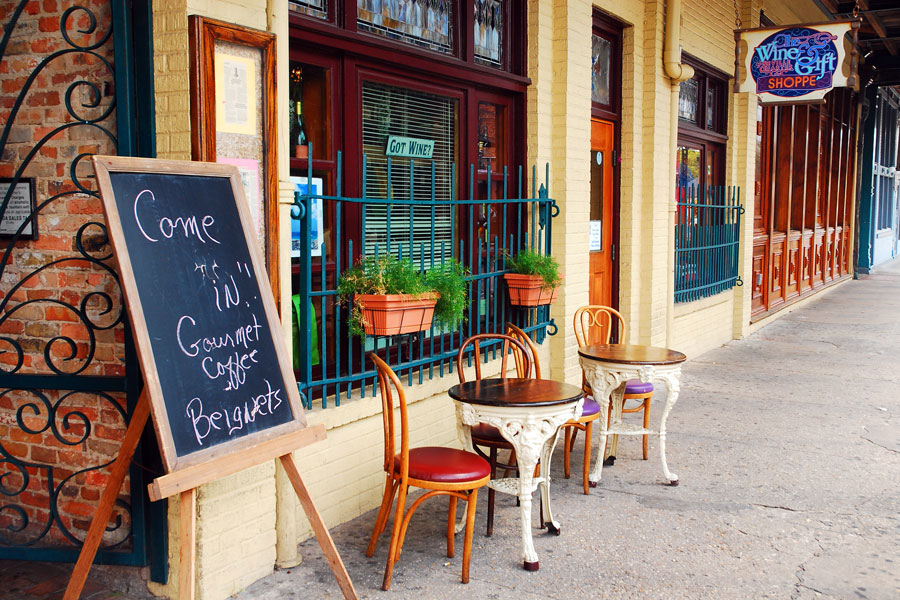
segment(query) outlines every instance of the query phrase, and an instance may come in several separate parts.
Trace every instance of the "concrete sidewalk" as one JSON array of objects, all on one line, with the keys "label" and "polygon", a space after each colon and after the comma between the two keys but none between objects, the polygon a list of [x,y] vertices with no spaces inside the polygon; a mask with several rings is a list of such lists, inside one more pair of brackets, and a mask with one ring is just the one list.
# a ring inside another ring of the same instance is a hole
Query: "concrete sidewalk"
[{"label": "concrete sidewalk", "polygon": [[[500,494],[493,538],[483,537],[485,504],[480,503],[469,585],[460,584],[461,549],[454,560],[445,558],[442,531],[447,501],[433,500],[414,516],[389,592],[380,591],[389,537],[384,535],[372,560],[363,555],[376,516],[374,511],[331,531],[361,598],[427,599],[438,598],[860,598],[881,599],[900,598],[900,363],[900,260],[875,274],[839,287],[748,337],[689,360],[684,369],[681,395],[668,420],[667,456],[670,468],[680,476],[680,487],[665,487],[655,441],[651,439],[651,460],[640,461],[640,438],[623,438],[615,466],[604,469],[601,485],[585,497],[579,478],[563,479],[561,455],[553,461],[553,511],[562,524],[561,537],[534,530],[541,570],[531,574],[521,569],[515,499]],[[314,539],[302,544],[303,565],[268,576],[238,595],[237,599],[338,598],[341,594]],[[573,472],[581,468],[580,451],[575,450]]]},{"label": "concrete sidewalk", "polygon": [[[640,438],[623,438],[615,466],[604,469],[601,485],[585,497],[579,478],[563,479],[561,455],[553,462],[553,511],[562,524],[561,537],[534,530],[541,570],[530,574],[521,568],[517,511],[513,497],[499,495],[494,537],[483,537],[485,503],[480,503],[469,585],[460,584],[461,549],[455,559],[444,558],[443,526],[447,501],[434,499],[414,516],[389,592],[380,591],[389,537],[384,535],[372,560],[363,555],[376,516],[374,511],[331,531],[361,598],[426,599],[451,598],[658,598],[713,599],[900,598],[900,343],[900,260],[873,275],[841,286],[746,338],[694,358],[684,366],[681,396],[668,421],[667,455],[670,468],[680,476],[680,487],[665,487],[654,439],[649,462],[640,460]],[[340,598],[340,593],[315,539],[302,544],[303,565],[268,576],[238,595],[237,599]],[[575,451],[573,471],[580,469],[579,449]]]},{"label": "concrete sidewalk", "polygon": [[[462,537],[457,538],[457,559],[444,557],[445,499],[431,499],[415,514],[388,593],[380,590],[389,539],[385,533],[372,560],[364,556],[376,511],[330,530],[361,598],[426,600],[532,598],[742,599],[900,598],[900,405],[900,260],[873,275],[845,284],[746,338],[689,360],[683,371],[681,396],[668,421],[667,453],[669,466],[681,478],[679,487],[664,486],[656,442],[651,439],[651,459],[642,462],[639,438],[623,438],[615,466],[603,469],[603,482],[585,497],[579,476],[564,480],[559,448],[553,464],[553,512],[562,525],[561,537],[534,530],[541,571],[525,572],[521,567],[518,514],[513,497],[499,495],[493,538],[483,537],[486,503],[480,499],[469,585],[459,584]],[[235,597],[244,600],[342,597],[315,539],[301,545],[302,565],[265,577]],[[101,582],[91,597],[137,598],[134,570],[95,567],[91,580]],[[9,571],[0,560],[1,598],[51,598],[26,592],[24,578],[11,594]],[[580,441],[573,456],[573,471],[580,474]]]}]

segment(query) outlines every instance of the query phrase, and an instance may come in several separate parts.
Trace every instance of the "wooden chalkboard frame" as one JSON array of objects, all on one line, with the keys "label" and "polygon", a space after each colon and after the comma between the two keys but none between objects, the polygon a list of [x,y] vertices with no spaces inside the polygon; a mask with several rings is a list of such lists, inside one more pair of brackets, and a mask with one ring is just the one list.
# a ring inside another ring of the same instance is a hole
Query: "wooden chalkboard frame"
[{"label": "wooden chalkboard frame", "polygon": [[[106,215],[108,231],[118,265],[130,321],[144,378],[145,395],[149,398],[154,425],[163,461],[168,473],[183,472],[188,476],[179,478],[166,489],[154,493],[151,485],[151,498],[156,499],[186,490],[256,464],[281,456],[324,436],[318,427],[308,428],[273,297],[265,288],[268,282],[265,267],[252,232],[253,228],[238,169],[234,165],[124,157],[94,156],[93,161]],[[109,173],[119,172],[195,176],[227,179],[230,183],[255,276],[261,291],[260,297],[265,313],[265,323],[271,331],[275,352],[293,417],[291,421],[181,456],[177,454],[161,385],[157,362],[152,347],[124,232]],[[171,475],[156,480],[171,480]]]}]

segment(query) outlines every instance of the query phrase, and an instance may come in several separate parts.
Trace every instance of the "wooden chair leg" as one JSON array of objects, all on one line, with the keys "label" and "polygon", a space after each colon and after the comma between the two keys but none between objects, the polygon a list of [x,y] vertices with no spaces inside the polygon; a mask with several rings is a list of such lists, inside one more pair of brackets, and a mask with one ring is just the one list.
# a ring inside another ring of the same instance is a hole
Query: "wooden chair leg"
[{"label": "wooden chair leg", "polygon": [[[486,536],[491,538],[493,530],[495,491],[493,488],[489,488],[488,493],[488,504],[487,519]],[[496,477],[497,454],[497,447],[491,447],[490,452],[490,460],[491,478],[492,480]]]},{"label": "wooden chair leg", "polygon": [[476,510],[478,488],[472,490],[469,494],[467,505],[467,516],[464,541],[464,547],[461,583],[469,583],[469,573],[474,526]]},{"label": "wooden chair leg", "polygon": [[407,492],[407,486],[400,484],[397,496],[397,506],[392,531],[390,547],[387,562],[382,588],[385,592],[389,590],[394,564],[399,553],[401,526],[404,519],[404,511]]},{"label": "wooden chair leg", "polygon": [[447,528],[447,558],[453,558],[455,553],[454,544],[455,525],[457,506],[457,497],[454,495],[449,495],[449,506]]},{"label": "wooden chair leg", "polygon": [[[650,412],[650,398],[646,398],[644,401],[643,427],[645,430],[649,430]],[[643,460],[648,460],[649,453],[648,442],[649,437],[646,433],[643,437]]]},{"label": "wooden chair leg", "polygon": [[583,471],[583,486],[584,494],[589,495],[589,477],[592,441],[592,427],[593,421],[589,421],[585,423],[585,443]]},{"label": "wooden chair leg", "polygon": [[384,529],[388,518],[396,487],[390,475],[388,475],[385,483],[385,487],[383,499],[376,521],[371,539],[365,554],[368,557],[373,557],[377,541]]},{"label": "wooden chair leg", "polygon": [[570,458],[572,435],[572,427],[567,425],[564,428],[564,476],[566,479],[570,478]]}]

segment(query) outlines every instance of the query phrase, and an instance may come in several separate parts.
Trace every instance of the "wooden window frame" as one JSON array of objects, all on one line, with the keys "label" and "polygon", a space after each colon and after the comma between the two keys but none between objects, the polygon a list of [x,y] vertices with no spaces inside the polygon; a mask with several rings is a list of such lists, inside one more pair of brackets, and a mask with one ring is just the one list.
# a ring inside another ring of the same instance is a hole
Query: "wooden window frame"
[{"label": "wooden window frame", "polygon": [[469,0],[454,4],[454,27],[457,34],[453,41],[453,53],[446,54],[380,36],[358,31],[356,23],[356,0],[334,0],[329,6],[329,17],[327,21],[306,15],[290,13],[289,18],[291,29],[304,30],[304,40],[390,62],[398,61],[398,53],[406,56],[403,62],[414,68],[436,71],[464,69],[471,72],[465,76],[471,82],[497,87],[510,86],[527,86],[530,82],[525,75],[527,71],[527,37],[526,4],[504,0],[503,7],[506,26],[501,49],[502,67],[496,67],[476,62],[474,52],[474,4]]},{"label": "wooden window frame", "polygon": [[591,117],[618,123],[620,118],[621,104],[621,82],[623,31],[623,26],[604,13],[595,9],[593,13],[592,30],[592,36],[596,35],[609,41],[612,47],[610,65],[610,104],[606,105],[591,101]]},{"label": "wooden window frame", "polygon": [[[679,136],[685,134],[715,142],[724,143],[728,140],[727,127],[728,96],[730,89],[728,85],[729,76],[708,64],[688,55],[683,55],[682,62],[693,67],[695,71],[695,77],[698,81],[698,124],[679,118]],[[708,89],[710,85],[715,85],[720,91],[716,100],[716,121],[711,129],[706,127],[707,117]]]}]

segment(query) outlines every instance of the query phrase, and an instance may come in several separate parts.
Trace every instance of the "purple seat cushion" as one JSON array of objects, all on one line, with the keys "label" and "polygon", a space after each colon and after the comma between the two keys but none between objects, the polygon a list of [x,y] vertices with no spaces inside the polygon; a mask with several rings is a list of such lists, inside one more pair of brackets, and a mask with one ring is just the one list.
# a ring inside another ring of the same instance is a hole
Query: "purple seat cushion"
[{"label": "purple seat cushion", "polygon": [[594,400],[592,396],[586,396],[584,400],[582,414],[582,418],[595,415],[599,413],[601,409],[600,405]]},{"label": "purple seat cushion", "polygon": [[638,379],[634,379],[626,381],[625,394],[644,394],[653,392],[654,388],[652,383],[646,382],[648,383],[643,382]]}]

